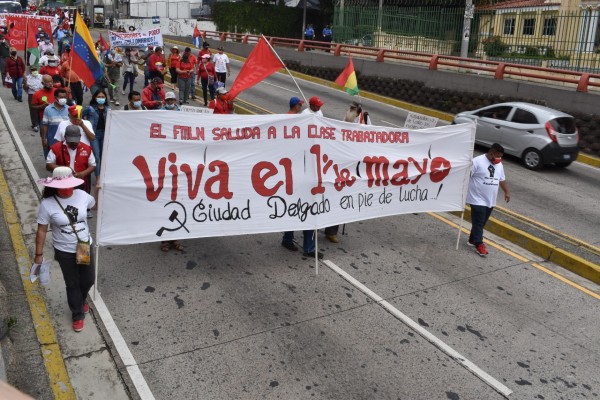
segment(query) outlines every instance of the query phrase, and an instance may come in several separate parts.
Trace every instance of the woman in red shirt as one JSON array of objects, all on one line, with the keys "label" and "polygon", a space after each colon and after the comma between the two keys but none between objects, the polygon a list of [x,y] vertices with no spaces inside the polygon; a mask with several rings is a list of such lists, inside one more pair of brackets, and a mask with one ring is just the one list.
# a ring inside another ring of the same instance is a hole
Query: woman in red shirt
[{"label": "woman in red shirt", "polygon": [[208,104],[207,93],[207,88],[210,93],[210,99],[211,101],[215,99],[215,82],[217,82],[217,77],[214,64],[210,60],[210,55],[206,54],[202,56],[198,69],[197,82],[200,81],[202,86],[204,103],[205,108]]},{"label": "woman in red shirt", "polygon": [[185,52],[176,66],[177,80],[179,91],[179,96],[180,104],[188,104],[189,94],[190,96],[191,85],[192,73],[194,69],[194,64],[190,60],[188,55]]},{"label": "woman in red shirt", "polygon": [[208,108],[213,109],[213,114],[233,114],[233,102],[227,98],[228,91],[223,87],[221,87],[216,90],[217,95],[216,99],[211,101]]}]

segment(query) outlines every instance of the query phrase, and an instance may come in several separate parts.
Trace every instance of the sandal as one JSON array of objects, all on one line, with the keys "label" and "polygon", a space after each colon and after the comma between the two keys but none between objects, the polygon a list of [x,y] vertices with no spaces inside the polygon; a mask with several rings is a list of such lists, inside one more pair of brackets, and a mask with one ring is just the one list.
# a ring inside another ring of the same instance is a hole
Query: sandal
[{"label": "sandal", "polygon": [[176,250],[181,251],[185,250],[184,249],[184,247],[179,241],[175,240],[171,242],[171,247]]},{"label": "sandal", "polygon": [[170,249],[170,244],[168,241],[165,241],[161,242],[160,250],[167,253]]}]

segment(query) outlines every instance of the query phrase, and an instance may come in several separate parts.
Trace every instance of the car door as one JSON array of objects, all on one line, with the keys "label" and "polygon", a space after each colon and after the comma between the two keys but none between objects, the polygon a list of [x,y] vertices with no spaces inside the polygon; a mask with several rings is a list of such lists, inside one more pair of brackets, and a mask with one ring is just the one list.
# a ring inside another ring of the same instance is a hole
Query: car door
[{"label": "car door", "polygon": [[512,111],[513,107],[509,105],[499,105],[497,106],[487,107],[475,113],[477,117],[476,142],[490,147],[493,143],[500,142],[503,130]]},{"label": "car door", "polygon": [[[517,156],[521,155],[526,148],[531,147],[536,137],[536,131],[543,127],[540,124],[536,115],[531,112],[519,107],[516,107],[511,117],[504,128],[502,138],[500,143],[504,148],[506,153]],[[537,148],[539,146],[533,146]]]}]

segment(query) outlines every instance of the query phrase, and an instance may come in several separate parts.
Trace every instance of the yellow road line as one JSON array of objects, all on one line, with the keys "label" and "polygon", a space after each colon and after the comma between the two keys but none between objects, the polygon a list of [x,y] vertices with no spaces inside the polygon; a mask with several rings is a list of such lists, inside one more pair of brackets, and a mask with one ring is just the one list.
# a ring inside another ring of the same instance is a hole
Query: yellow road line
[{"label": "yellow road line", "polygon": [[[543,272],[597,299],[600,300],[600,295],[574,282],[563,276],[544,267],[539,264],[528,259],[498,244],[485,239],[485,242],[497,249],[523,262],[525,262]],[[459,228],[459,225],[435,213],[428,213],[428,214],[449,225],[455,228]],[[461,230],[464,233],[470,233],[464,226]]]},{"label": "yellow road line", "polygon": [[45,366],[48,374],[50,386],[55,399],[66,400],[75,400],[76,396],[69,378],[60,348],[58,344],[55,332],[52,326],[41,288],[36,284],[32,284],[29,279],[29,272],[31,264],[29,253],[24,240],[19,219],[12,200],[2,167],[0,165],[0,197],[2,201],[4,217],[8,225],[10,235],[15,253],[15,257],[21,274],[21,278],[30,309]]}]

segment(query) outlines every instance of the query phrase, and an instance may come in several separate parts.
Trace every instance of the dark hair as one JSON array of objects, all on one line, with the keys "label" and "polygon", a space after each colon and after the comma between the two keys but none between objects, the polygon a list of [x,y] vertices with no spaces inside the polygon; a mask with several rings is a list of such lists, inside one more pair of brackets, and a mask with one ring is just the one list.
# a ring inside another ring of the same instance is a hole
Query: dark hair
[{"label": "dark hair", "polygon": [[52,76],[53,83],[54,82],[60,82],[63,87],[64,85],[64,81],[62,77],[58,74],[56,74]]},{"label": "dark hair", "polygon": [[67,93],[66,89],[62,88],[56,88],[54,92],[54,97],[57,98],[59,94],[64,93],[66,96],[67,94]]},{"label": "dark hair", "polygon": [[131,101],[134,95],[135,96],[141,96],[141,94],[139,92],[135,91],[131,91],[128,96],[128,100]]},{"label": "dark hair", "polygon": [[44,198],[48,198],[53,196],[57,194],[57,190],[56,188],[45,186],[42,192],[42,197]]},{"label": "dark hair", "polygon": [[499,153],[504,154],[504,147],[497,143],[493,143],[495,144],[492,144],[491,149],[492,150],[495,152]]},{"label": "dark hair", "polygon": [[103,88],[96,90],[92,96],[92,98],[90,102],[90,105],[96,105],[97,103],[96,99],[99,94],[104,94],[105,98],[109,98],[108,97]]}]

